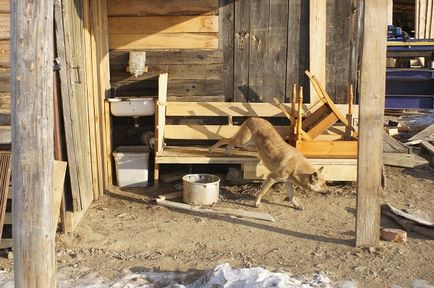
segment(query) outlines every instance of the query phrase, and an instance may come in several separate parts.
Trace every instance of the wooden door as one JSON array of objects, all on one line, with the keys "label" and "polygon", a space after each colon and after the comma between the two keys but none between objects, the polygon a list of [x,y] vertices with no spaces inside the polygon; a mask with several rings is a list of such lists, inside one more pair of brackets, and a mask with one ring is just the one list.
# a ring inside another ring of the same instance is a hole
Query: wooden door
[{"label": "wooden door", "polygon": [[64,120],[68,162],[68,169],[71,183],[72,205],[72,210],[77,211],[86,210],[93,199],[92,177],[89,130],[89,121],[87,93],[85,74],[84,44],[83,25],[83,13],[82,0],[63,0],[58,2],[60,7],[56,7],[56,37],[58,57],[61,67],[60,77],[61,85],[62,103]]},{"label": "wooden door", "polygon": [[242,102],[271,102],[273,97],[275,97],[283,101],[286,93],[286,75],[288,27],[288,0],[272,0],[268,1],[258,0],[240,0],[235,2],[235,8],[234,19],[235,23],[234,40],[234,100]]}]

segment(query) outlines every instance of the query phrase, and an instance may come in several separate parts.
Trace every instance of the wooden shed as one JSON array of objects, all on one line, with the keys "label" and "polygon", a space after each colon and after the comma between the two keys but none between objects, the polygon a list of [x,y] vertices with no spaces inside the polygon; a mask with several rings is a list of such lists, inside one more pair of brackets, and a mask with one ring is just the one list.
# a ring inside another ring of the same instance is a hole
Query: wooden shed
[{"label": "wooden shed", "polygon": [[[378,232],[373,232],[379,222],[379,209],[376,192],[381,178],[381,153],[374,153],[371,147],[380,143],[384,95],[384,69],[380,67],[385,61],[385,40],[381,32],[386,31],[379,20],[368,23],[368,19],[381,18],[386,11],[383,1],[312,1],[208,0],[204,1],[194,0],[183,1],[173,0],[150,1],[140,0],[79,0],[69,1],[55,0],[53,24],[54,44],[55,63],[54,104],[53,124],[55,159],[68,161],[68,171],[62,211],[64,231],[72,231],[88,208],[111,185],[113,140],[121,144],[128,136],[128,127],[135,124],[130,118],[112,119],[106,99],[121,96],[167,96],[167,102],[201,102],[272,103],[274,97],[281,102],[290,102],[294,83],[305,87],[306,95],[304,105],[308,108],[318,101],[318,94],[310,86],[304,70],[310,70],[326,88],[333,101],[346,109],[348,85],[358,86],[360,99],[359,190],[363,192],[358,204],[359,234],[358,245],[378,244]],[[0,35],[1,94],[2,115],[9,115],[9,101],[8,68],[12,65],[13,90],[16,97],[23,97],[17,89],[24,86],[17,77],[23,66],[19,54],[24,49],[17,41],[27,28],[16,16],[27,4],[15,3],[11,10],[17,25],[12,36],[12,60],[9,65],[9,37],[4,28]],[[142,51],[146,53],[145,72],[137,77],[128,72],[131,51]],[[23,120],[26,102],[37,106],[38,96],[34,99],[27,98],[23,101],[13,100],[13,118],[17,125],[31,124]],[[0,0],[0,28],[8,26],[9,1]],[[160,114],[154,119],[141,119],[138,126],[153,131]],[[366,42],[361,51],[362,26],[365,34],[375,39]],[[17,144],[25,135],[17,128],[13,143]],[[366,169],[368,149],[374,159],[370,169]],[[376,60],[375,72],[368,64],[372,55]],[[19,154],[15,160],[23,165],[25,155]],[[25,223],[14,217],[16,226],[24,227]],[[25,189],[16,179],[17,186],[15,192]],[[2,125],[9,125],[8,117],[2,118]],[[157,145],[163,145],[158,138],[159,132],[157,127],[156,136]],[[126,136],[116,138],[115,129]],[[166,102],[157,102],[157,106],[166,107]],[[14,212],[29,213],[18,209]]]}]

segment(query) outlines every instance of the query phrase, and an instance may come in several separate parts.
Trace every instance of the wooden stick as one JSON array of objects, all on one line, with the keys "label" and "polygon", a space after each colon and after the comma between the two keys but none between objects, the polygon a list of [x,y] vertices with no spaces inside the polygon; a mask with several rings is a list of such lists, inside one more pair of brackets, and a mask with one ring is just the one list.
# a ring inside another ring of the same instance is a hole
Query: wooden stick
[{"label": "wooden stick", "polygon": [[353,103],[354,99],[353,101],[354,96],[353,91],[353,86],[351,83],[349,87],[348,102],[349,107],[348,110],[348,114],[352,114]]},{"label": "wooden stick", "polygon": [[183,203],[179,203],[165,200],[163,196],[162,198],[156,199],[157,204],[167,207],[179,209],[189,211],[201,213],[205,213],[234,216],[245,218],[250,218],[262,220],[267,221],[274,222],[275,220],[270,214],[266,213],[247,211],[238,209],[222,208],[212,207],[214,208],[202,208]]},{"label": "wooden stick", "polygon": [[302,122],[302,114],[303,96],[303,88],[301,85],[299,91],[298,105],[298,109],[297,126],[297,140],[301,140]]},{"label": "wooden stick", "polygon": [[297,84],[294,83],[293,86],[291,102],[291,114],[294,118],[295,116],[295,108],[297,96]]},{"label": "wooden stick", "polygon": [[178,198],[183,197],[183,192],[181,191],[176,191],[178,192],[173,192],[165,194],[159,195],[158,198],[161,199],[165,200],[166,199],[174,199]]}]

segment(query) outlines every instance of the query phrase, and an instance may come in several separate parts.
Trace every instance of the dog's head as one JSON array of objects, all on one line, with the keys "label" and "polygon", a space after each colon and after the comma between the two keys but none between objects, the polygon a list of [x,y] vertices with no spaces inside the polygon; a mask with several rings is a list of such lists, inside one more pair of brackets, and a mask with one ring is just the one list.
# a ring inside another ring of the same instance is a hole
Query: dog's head
[{"label": "dog's head", "polygon": [[306,180],[307,183],[304,183],[308,189],[317,192],[325,193],[329,192],[329,188],[326,184],[326,181],[322,173],[324,167],[320,167],[318,170],[309,175]]}]

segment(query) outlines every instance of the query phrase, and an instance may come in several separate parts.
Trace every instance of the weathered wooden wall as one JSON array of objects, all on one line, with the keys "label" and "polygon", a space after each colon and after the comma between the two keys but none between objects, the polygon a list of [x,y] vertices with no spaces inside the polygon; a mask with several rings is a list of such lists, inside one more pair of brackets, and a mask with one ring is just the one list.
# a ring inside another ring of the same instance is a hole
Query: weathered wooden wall
[{"label": "weathered wooden wall", "polygon": [[0,0],[0,115],[1,113],[0,121],[0,125],[10,125],[10,92],[9,70],[10,66],[9,62],[10,42],[10,7],[9,0]]},{"label": "weathered wooden wall", "polygon": [[[117,95],[143,95],[155,93],[151,82],[147,81],[148,75],[136,78],[125,71],[128,61],[128,51],[135,50],[147,51],[147,64],[150,72],[169,72],[168,99],[196,100],[270,102],[274,96],[287,102],[291,96],[291,87],[294,82],[307,88],[308,82],[303,70],[309,69],[309,58],[313,59],[314,55],[309,55],[309,2],[301,0],[279,0],[269,1],[247,0],[209,0],[205,1],[193,0],[182,2],[171,0],[147,1],[131,0],[126,1],[108,0],[111,81]],[[327,90],[337,103],[346,103],[349,83],[355,84],[357,69],[357,46],[356,31],[359,0],[343,1],[327,0],[327,57],[326,68]]]},{"label": "weathered wooden wall", "polygon": [[[143,1],[135,0],[122,1],[118,0],[108,0],[108,24],[111,78],[112,87],[116,89],[116,95],[156,95],[156,81],[149,80],[150,75],[162,72],[169,72],[168,98],[172,100],[182,98],[183,101],[224,101],[223,84],[223,60],[222,53],[218,49],[219,41],[219,20],[218,16],[219,0],[193,0],[183,1],[171,0],[159,1],[147,0]],[[149,72],[136,78],[127,72],[129,51],[138,50],[146,51],[146,63]]]}]

